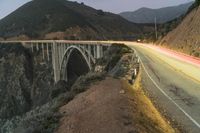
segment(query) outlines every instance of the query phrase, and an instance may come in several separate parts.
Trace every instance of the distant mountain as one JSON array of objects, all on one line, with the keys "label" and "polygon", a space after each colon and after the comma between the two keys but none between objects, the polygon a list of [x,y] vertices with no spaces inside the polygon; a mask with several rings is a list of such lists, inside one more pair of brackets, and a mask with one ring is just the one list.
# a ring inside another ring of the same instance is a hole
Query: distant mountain
[{"label": "distant mountain", "polygon": [[0,20],[0,38],[19,39],[34,39],[38,38],[43,39],[100,39],[114,39],[112,38],[118,39],[127,38],[139,35],[142,33],[138,25],[130,22],[117,15],[110,13],[104,12],[101,10],[97,10],[87,6],[82,3],[72,2],[64,0],[34,0],[24,5],[6,17]]},{"label": "distant mountain", "polygon": [[194,2],[189,2],[191,3],[188,3],[176,6],[168,7],[157,9],[144,8],[140,8],[140,9],[133,12],[124,12],[120,13],[121,16],[126,19],[132,22],[137,23],[154,23],[155,21],[155,17],[157,18],[157,22],[160,23],[164,23],[172,20],[186,13],[188,9],[193,3]]}]

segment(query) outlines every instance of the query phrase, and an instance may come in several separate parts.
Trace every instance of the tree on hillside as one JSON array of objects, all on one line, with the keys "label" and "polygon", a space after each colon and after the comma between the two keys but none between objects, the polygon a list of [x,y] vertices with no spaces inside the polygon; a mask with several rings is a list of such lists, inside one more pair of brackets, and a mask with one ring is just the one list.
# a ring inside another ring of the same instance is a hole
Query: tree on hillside
[{"label": "tree on hillside", "polygon": [[200,4],[200,0],[195,0],[195,1],[191,6],[191,8],[190,6],[186,14],[190,13],[193,9],[197,8]]},{"label": "tree on hillside", "polygon": [[195,0],[195,3],[198,5],[200,5],[200,0]]}]

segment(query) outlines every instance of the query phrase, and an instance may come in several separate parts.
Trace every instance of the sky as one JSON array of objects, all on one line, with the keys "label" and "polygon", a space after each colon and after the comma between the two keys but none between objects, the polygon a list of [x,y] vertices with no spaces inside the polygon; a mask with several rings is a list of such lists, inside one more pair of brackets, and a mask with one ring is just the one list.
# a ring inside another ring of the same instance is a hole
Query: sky
[{"label": "sky", "polygon": [[[98,9],[102,9],[105,11],[116,13],[119,13],[125,11],[133,11],[138,9],[142,7],[157,8],[165,7],[170,6],[177,5],[188,2],[192,1],[194,0],[75,0],[79,2],[84,2],[85,4],[95,8]],[[11,13],[13,11],[27,2],[32,0],[0,0],[0,19]]]}]

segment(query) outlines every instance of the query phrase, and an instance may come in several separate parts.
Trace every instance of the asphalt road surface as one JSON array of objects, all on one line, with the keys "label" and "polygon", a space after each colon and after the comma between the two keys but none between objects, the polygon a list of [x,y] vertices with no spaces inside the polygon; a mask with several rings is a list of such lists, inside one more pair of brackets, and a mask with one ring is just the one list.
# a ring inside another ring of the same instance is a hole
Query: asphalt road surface
[{"label": "asphalt road surface", "polygon": [[153,96],[156,100],[158,105],[167,112],[167,114],[180,124],[186,129],[186,132],[193,133],[200,133],[200,68],[197,59],[196,63],[193,59],[188,59],[188,57],[184,57],[184,55],[180,55],[180,56],[176,53],[158,49],[158,48],[136,43],[129,43],[128,45],[132,48],[136,50],[139,57],[141,61],[142,67],[142,82],[145,87],[152,97]]}]

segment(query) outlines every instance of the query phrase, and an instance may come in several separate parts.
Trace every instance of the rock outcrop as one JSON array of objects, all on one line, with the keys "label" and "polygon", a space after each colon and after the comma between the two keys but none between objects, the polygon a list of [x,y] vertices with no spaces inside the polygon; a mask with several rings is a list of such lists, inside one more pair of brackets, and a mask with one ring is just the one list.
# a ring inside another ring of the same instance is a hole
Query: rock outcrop
[{"label": "rock outcrop", "polygon": [[36,62],[33,55],[29,49],[27,49],[20,44],[1,44],[0,47],[0,104],[0,119],[9,119],[15,116],[21,115],[35,107],[42,105],[48,102],[51,98],[51,91],[54,86],[53,76],[52,71],[51,65],[46,63],[42,64]]},{"label": "rock outcrop", "polygon": [[0,118],[10,118],[16,115],[20,115],[24,113],[29,110],[30,110],[32,102],[31,99],[31,88],[33,81],[33,70],[32,59],[31,55],[28,50],[19,44],[14,44],[16,45],[0,45],[0,97]]},{"label": "rock outcrop", "polygon": [[179,51],[182,52],[198,57],[200,57],[200,19],[200,8],[198,7],[194,9],[184,18],[184,19],[180,25],[175,29],[167,34],[167,36],[162,39],[160,43],[160,45],[164,45],[165,46]]}]

